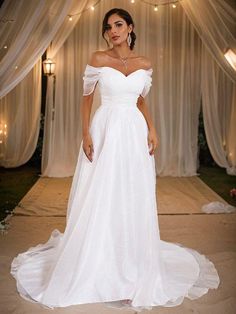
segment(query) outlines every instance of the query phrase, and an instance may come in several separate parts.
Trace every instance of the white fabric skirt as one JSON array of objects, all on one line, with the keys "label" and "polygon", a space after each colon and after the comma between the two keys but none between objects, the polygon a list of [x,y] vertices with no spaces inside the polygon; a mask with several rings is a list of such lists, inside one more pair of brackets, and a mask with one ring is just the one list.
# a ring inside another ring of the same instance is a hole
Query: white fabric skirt
[{"label": "white fabric skirt", "polygon": [[[183,302],[184,297],[195,299],[201,297],[211,288],[217,289],[220,281],[218,274],[212,262],[203,255],[192,249],[184,247],[180,244],[167,242],[160,239],[157,211],[156,194],[156,176],[154,155],[150,155],[147,141],[148,129],[145,119],[137,106],[119,105],[102,105],[96,110],[91,123],[90,132],[93,140],[94,154],[92,163],[87,158],[81,145],[68,203],[66,227],[64,233],[54,228],[47,242],[30,248],[13,259],[10,272],[16,280],[18,291],[22,297],[30,301],[39,303],[47,308],[62,307],[78,304],[102,302],[109,306],[120,308],[129,306],[137,311],[150,309],[154,306],[176,306]],[[131,305],[123,305],[123,299],[132,299]]]}]

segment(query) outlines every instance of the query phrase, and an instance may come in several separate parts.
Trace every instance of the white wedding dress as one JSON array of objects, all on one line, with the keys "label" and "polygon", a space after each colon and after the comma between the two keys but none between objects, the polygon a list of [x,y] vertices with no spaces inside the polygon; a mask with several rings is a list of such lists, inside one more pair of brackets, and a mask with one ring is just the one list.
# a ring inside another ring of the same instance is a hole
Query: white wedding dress
[{"label": "white wedding dress", "polygon": [[[207,293],[210,288],[216,289],[220,282],[218,274],[212,262],[203,255],[192,249],[184,247],[180,244],[167,242],[160,239],[158,221],[156,199],[156,176],[154,156],[150,154],[147,140],[148,128],[144,117],[136,104],[139,95],[146,96],[152,84],[152,70],[138,69],[127,76],[112,67],[94,67],[87,64],[84,73],[84,95],[90,94],[98,83],[101,96],[101,104],[95,112],[90,127],[90,133],[93,141],[94,151],[93,162],[88,161],[81,144],[68,202],[66,227],[63,234],[54,228],[47,242],[30,248],[13,259],[10,272],[16,280],[18,293],[24,298],[48,308],[63,307],[78,304],[104,302],[106,306],[120,308],[129,307],[139,311],[157,306],[176,306],[183,302],[184,296],[194,300]],[[130,305],[123,305],[123,299],[133,300]]]}]

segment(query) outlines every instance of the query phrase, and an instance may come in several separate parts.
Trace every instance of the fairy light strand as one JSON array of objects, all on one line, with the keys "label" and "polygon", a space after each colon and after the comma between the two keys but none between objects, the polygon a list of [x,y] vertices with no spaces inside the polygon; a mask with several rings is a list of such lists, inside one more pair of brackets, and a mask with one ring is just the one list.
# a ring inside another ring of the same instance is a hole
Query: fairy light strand
[{"label": "fairy light strand", "polygon": [[[159,7],[163,6],[167,6],[168,5],[173,7],[171,8],[176,8],[178,3],[183,0],[171,0],[165,1],[159,2],[161,1],[156,0],[156,3],[151,2],[146,0],[136,0],[147,5],[153,7],[154,11],[158,11]],[[74,16],[80,15],[84,13],[89,10],[94,11],[96,6],[103,0],[97,0],[94,4],[87,7],[79,12],[75,13],[71,13],[67,15],[68,20],[71,21],[72,21]],[[1,20],[0,18],[0,22],[5,23],[10,22],[14,22],[14,20],[13,19],[3,18]],[[4,44],[2,48],[0,48],[1,49],[7,50],[8,49],[8,45]],[[131,5],[132,4],[135,4],[136,1],[134,0],[130,0]],[[19,68],[17,67],[19,66],[15,66],[15,69]]]},{"label": "fairy light strand", "polygon": [[170,5],[172,5],[175,9],[176,5],[177,4],[182,0],[173,0],[165,1],[158,3],[158,1],[155,3],[144,0],[138,0],[141,2],[147,4],[145,5],[149,5],[153,7],[157,6],[159,7],[163,6]]},{"label": "fairy light strand", "polygon": [[[147,5],[150,6],[154,7],[154,11],[158,11],[158,8],[162,6],[170,5],[174,8],[176,8],[178,3],[182,0],[169,0],[164,2],[158,3],[152,3],[148,1],[144,0],[138,0],[138,1]],[[99,0],[95,2],[96,3],[86,8],[79,12],[72,14],[68,14],[69,21],[72,21],[74,16],[82,14],[87,11],[90,10],[94,11],[96,6],[103,0]],[[130,0],[131,5],[132,4],[135,4],[135,0]]]},{"label": "fairy light strand", "polygon": [[73,16],[79,15],[84,13],[85,12],[89,10],[94,11],[96,6],[103,0],[99,0],[97,1],[92,5],[91,5],[79,12],[71,14],[69,14],[66,16],[70,19],[68,20],[71,21],[73,20]]}]

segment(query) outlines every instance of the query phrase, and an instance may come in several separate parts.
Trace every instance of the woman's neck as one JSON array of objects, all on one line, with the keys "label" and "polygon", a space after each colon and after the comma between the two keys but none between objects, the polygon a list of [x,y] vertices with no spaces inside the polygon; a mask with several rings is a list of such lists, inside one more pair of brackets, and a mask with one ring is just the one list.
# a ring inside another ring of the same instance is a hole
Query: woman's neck
[{"label": "woman's neck", "polygon": [[124,46],[114,46],[112,49],[114,53],[117,57],[126,58],[132,56],[133,53],[132,52],[128,46],[126,45],[122,45]]}]

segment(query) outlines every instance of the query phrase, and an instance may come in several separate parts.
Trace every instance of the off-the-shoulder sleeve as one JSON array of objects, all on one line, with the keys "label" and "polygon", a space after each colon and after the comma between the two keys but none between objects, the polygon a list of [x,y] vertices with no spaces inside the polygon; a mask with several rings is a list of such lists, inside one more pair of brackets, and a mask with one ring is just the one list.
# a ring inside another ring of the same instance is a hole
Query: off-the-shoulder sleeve
[{"label": "off-the-shoulder sleeve", "polygon": [[86,96],[91,94],[94,90],[96,84],[99,79],[99,77],[101,70],[99,67],[94,67],[88,64],[87,64],[85,68],[83,79],[83,96]]},{"label": "off-the-shoulder sleeve", "polygon": [[152,85],[152,77],[153,69],[151,68],[147,70],[146,73],[146,80],[143,90],[140,95],[144,98],[148,93],[150,89],[150,88]]}]

